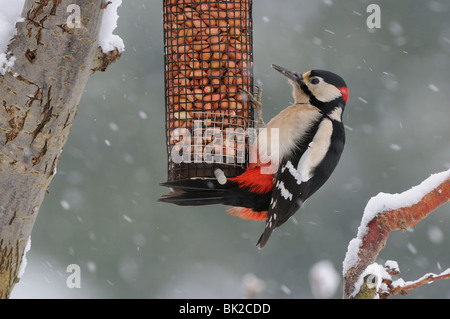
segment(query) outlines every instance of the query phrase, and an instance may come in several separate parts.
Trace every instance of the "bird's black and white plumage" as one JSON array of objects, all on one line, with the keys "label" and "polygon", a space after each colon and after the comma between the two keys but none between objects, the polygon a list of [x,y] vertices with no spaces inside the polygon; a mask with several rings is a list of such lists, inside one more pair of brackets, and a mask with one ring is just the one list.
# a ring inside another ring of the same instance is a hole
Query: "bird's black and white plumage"
[{"label": "bird's black and white plumage", "polygon": [[[345,137],[342,114],[348,99],[348,89],[343,79],[334,73],[323,70],[313,70],[300,74],[272,64],[274,69],[282,73],[289,81],[293,89],[294,104],[287,107],[265,125],[262,120],[262,104],[249,93],[249,97],[258,112],[258,126],[263,127],[258,136],[258,142],[252,146],[250,158],[255,159],[244,173],[227,181],[225,185],[219,185],[216,181],[196,179],[182,185],[171,183],[163,184],[171,187],[174,191],[163,197],[161,201],[182,205],[194,205],[223,204],[233,206],[230,213],[246,219],[265,220],[265,228],[257,244],[260,249],[264,247],[273,230],[285,223],[301,206],[303,202],[318,190],[328,179],[338,163],[344,147]],[[273,152],[274,144],[277,151]]]},{"label": "bird's black and white plumage", "polygon": [[[348,98],[348,92],[346,84],[342,78],[331,72],[322,70],[313,70],[300,75],[275,65],[273,67],[287,77],[293,87],[293,95],[295,99],[295,103],[283,111],[269,123],[267,127],[275,127],[272,121],[280,122],[277,126],[283,123],[294,133],[280,131],[280,143],[284,143],[283,140],[289,141],[287,148],[280,156],[280,163],[274,178],[274,186],[272,192],[264,231],[257,244],[260,248],[264,247],[273,230],[284,223],[300,208],[304,201],[317,191],[328,179],[338,163],[345,144],[345,133],[342,121],[342,114]],[[291,124],[290,121],[296,122]]]}]

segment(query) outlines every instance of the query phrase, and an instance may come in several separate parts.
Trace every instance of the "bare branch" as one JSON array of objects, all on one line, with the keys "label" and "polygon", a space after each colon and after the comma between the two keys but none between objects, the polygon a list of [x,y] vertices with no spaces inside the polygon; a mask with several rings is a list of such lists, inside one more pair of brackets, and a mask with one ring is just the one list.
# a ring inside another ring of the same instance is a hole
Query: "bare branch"
[{"label": "bare branch", "polygon": [[[366,207],[361,225],[359,228],[357,237],[350,242],[348,251],[344,261],[344,298],[350,298],[355,296],[358,292],[355,285],[366,268],[370,265],[374,263],[379,253],[385,246],[390,232],[396,230],[405,230],[416,225],[438,207],[448,202],[450,197],[450,170],[433,175],[419,185],[401,194],[380,194],[370,200]],[[392,199],[396,203],[389,203]],[[411,202],[411,196],[415,198]]]},{"label": "bare branch", "polygon": [[380,298],[385,299],[391,296],[396,295],[408,295],[407,291],[415,289],[425,284],[429,284],[436,281],[444,279],[450,279],[450,268],[445,271],[439,274],[429,273],[414,281],[407,282],[402,284],[398,285],[393,284],[392,280],[388,280],[382,281],[388,286],[388,291],[383,292],[380,294]]}]

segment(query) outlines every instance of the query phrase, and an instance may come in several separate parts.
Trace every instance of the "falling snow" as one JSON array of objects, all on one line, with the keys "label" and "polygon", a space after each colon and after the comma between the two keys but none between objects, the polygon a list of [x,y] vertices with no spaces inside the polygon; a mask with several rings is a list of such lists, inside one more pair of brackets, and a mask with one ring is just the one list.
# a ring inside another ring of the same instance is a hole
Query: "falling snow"
[{"label": "falling snow", "polygon": [[130,223],[133,221],[130,217],[124,214],[123,216],[122,216],[124,220]]},{"label": "falling snow", "polygon": [[417,250],[415,246],[411,243],[407,243],[407,248],[411,253],[412,254],[414,255],[417,254]]},{"label": "falling snow", "polygon": [[109,125],[110,130],[114,132],[117,132],[119,129],[118,125],[116,123],[112,122],[110,122]]},{"label": "falling snow", "polygon": [[93,272],[92,273],[97,271],[97,266],[95,262],[93,261],[88,261],[86,264],[87,268],[89,272]]},{"label": "falling snow", "polygon": [[147,114],[143,111],[139,111],[139,113],[138,113],[140,118],[144,120],[147,119]]},{"label": "falling snow", "polygon": [[61,200],[60,203],[61,207],[65,210],[70,210],[71,207],[69,203],[65,200]]},{"label": "falling snow", "polygon": [[332,298],[335,294],[340,283],[340,277],[334,266],[332,262],[328,260],[323,260],[318,262],[312,266],[309,272],[309,280],[311,288],[312,293],[315,298],[322,299],[327,299]]},{"label": "falling snow", "polygon": [[368,104],[368,101],[365,99],[361,97],[358,97],[358,100],[364,103],[364,104]]},{"label": "falling snow", "polygon": [[392,150],[397,151],[401,151],[402,149],[402,147],[400,145],[396,144],[390,144],[389,146]]},{"label": "falling snow", "polygon": [[289,288],[285,285],[281,285],[281,287],[280,287],[284,294],[285,293],[286,295],[290,295],[291,293],[291,289]]},{"label": "falling snow", "polygon": [[428,86],[428,88],[434,92],[437,92],[435,93],[439,92],[439,88],[434,84],[430,83]]},{"label": "falling snow", "polygon": [[443,242],[445,238],[444,234],[442,230],[439,226],[430,226],[428,229],[428,237],[429,239],[432,243],[437,245],[443,243]]}]

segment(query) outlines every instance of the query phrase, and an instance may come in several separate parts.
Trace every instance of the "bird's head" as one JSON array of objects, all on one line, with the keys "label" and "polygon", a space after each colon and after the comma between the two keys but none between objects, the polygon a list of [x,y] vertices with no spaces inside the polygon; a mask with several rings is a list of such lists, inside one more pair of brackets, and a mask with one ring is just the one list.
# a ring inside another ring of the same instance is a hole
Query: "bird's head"
[{"label": "bird's head", "polygon": [[288,70],[277,65],[272,64],[272,67],[287,77],[293,88],[293,96],[295,100],[295,103],[309,103],[315,106],[325,113],[327,114],[334,111],[337,107],[343,109],[348,99],[348,90],[345,81],[339,76],[329,71],[323,70],[311,70],[302,74]]}]

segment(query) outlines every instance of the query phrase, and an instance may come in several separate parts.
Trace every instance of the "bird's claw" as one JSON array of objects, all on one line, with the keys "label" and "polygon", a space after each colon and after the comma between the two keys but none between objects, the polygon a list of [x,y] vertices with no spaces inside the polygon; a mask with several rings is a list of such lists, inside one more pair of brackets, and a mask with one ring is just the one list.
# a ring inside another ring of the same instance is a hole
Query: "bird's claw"
[{"label": "bird's claw", "polygon": [[253,94],[246,90],[247,89],[241,89],[247,94],[248,100],[252,105],[253,107],[257,112],[257,126],[265,126],[263,119],[262,109],[263,107],[263,90],[260,86],[255,86],[256,92],[256,94]]},{"label": "bird's claw", "polygon": [[255,86],[256,92],[256,94],[255,95],[245,89],[241,89],[247,94],[248,99],[252,104],[255,109],[259,111],[260,110],[262,110],[262,99],[263,89],[258,86]]}]

